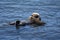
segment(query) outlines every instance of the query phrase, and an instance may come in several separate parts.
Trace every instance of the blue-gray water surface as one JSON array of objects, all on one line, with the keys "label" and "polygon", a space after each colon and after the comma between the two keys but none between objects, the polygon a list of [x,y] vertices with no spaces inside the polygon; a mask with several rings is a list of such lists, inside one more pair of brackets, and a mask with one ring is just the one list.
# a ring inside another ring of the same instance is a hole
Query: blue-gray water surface
[{"label": "blue-gray water surface", "polygon": [[[60,0],[0,0],[0,40],[60,40]],[[46,24],[44,26],[34,27],[29,25],[25,26],[20,26],[20,29],[18,30],[16,30],[15,26],[12,26],[7,23],[12,22],[13,22],[17,20],[27,20],[28,18],[33,12],[36,12],[40,14],[42,21],[44,21]]]}]

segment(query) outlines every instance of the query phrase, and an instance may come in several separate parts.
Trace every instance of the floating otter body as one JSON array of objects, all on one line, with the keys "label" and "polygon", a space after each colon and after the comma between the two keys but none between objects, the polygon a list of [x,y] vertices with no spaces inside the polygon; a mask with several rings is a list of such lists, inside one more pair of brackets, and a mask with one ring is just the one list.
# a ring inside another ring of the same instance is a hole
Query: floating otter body
[{"label": "floating otter body", "polygon": [[40,25],[44,25],[45,23],[41,21],[41,18],[38,13],[33,13],[29,18],[29,22],[22,22],[18,20],[16,22],[12,23],[9,24],[12,25],[16,25],[16,29],[19,29],[19,26],[31,25],[32,24]]},{"label": "floating otter body", "polygon": [[26,24],[22,22],[21,24],[21,21],[17,20],[16,22],[10,23],[10,25],[15,25],[17,30],[18,28],[19,30],[19,26],[24,26]]},{"label": "floating otter body", "polygon": [[22,21],[17,20],[16,22],[8,23],[11,25],[15,25],[17,30],[18,28],[19,30],[19,26],[21,26],[30,25],[31,23],[30,22]]},{"label": "floating otter body", "polygon": [[23,22],[22,22],[18,20],[15,22],[9,24],[11,25],[22,26],[23,26],[27,23]]}]

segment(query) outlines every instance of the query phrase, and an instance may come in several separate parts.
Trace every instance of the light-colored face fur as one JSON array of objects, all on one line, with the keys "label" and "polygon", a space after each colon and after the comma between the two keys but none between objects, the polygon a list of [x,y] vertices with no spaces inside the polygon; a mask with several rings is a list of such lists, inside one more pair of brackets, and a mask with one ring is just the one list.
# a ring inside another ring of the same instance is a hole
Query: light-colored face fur
[{"label": "light-colored face fur", "polygon": [[[39,14],[37,13],[33,13],[32,16],[33,19],[38,20],[39,20]],[[37,16],[38,16],[38,18],[34,18]]]},{"label": "light-colored face fur", "polygon": [[38,16],[40,15],[37,13],[33,13],[32,15],[33,17]]},{"label": "light-colored face fur", "polygon": [[33,13],[31,17],[30,15],[30,20],[32,21],[39,22],[40,21],[39,18],[40,17],[36,18],[35,17],[35,16],[39,16],[39,14],[37,13]]}]

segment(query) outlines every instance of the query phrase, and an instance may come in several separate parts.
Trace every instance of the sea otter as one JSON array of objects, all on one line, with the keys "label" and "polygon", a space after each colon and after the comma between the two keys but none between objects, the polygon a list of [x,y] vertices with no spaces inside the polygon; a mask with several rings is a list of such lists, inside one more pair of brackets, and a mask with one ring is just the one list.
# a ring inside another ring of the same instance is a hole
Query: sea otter
[{"label": "sea otter", "polygon": [[45,23],[41,21],[41,17],[40,17],[39,13],[34,13],[29,17],[29,21],[28,22],[26,21],[22,21],[18,20],[15,22],[9,24],[12,25],[16,25],[17,30],[18,29],[20,25],[21,26],[29,25],[33,24],[40,25],[44,25]]},{"label": "sea otter", "polygon": [[[35,21],[37,18],[39,20],[38,16],[39,18],[39,14],[37,13],[33,13],[29,18],[29,23],[30,23],[32,24],[34,20]],[[28,24],[28,23],[24,22],[22,22],[19,20],[16,21],[8,24],[12,25],[21,26],[22,26],[26,24]],[[36,17],[36,18],[35,19],[35,17]],[[41,20],[41,19],[40,18],[40,20]]]}]

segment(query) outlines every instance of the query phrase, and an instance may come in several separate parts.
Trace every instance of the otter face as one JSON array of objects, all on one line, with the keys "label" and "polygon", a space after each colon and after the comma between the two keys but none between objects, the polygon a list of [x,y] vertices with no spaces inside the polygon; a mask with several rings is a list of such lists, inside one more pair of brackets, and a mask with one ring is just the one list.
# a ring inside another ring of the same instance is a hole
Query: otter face
[{"label": "otter face", "polygon": [[33,17],[35,18],[39,18],[39,16],[37,15],[35,16]]},{"label": "otter face", "polygon": [[38,13],[34,13],[33,12],[32,17],[37,18],[39,18],[39,14]]},{"label": "otter face", "polygon": [[32,17],[37,18],[39,18],[39,14],[38,13],[34,13],[33,12]]},{"label": "otter face", "polygon": [[42,18],[40,18],[38,13],[33,13],[31,17],[30,15],[30,18],[29,18],[32,23],[35,23],[41,21],[40,19]]}]

